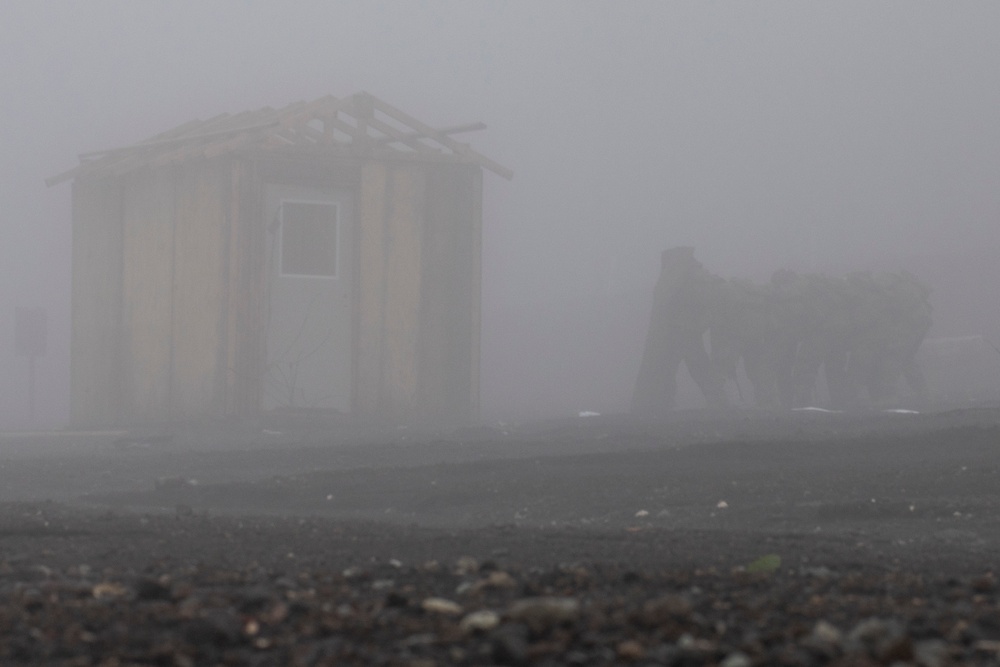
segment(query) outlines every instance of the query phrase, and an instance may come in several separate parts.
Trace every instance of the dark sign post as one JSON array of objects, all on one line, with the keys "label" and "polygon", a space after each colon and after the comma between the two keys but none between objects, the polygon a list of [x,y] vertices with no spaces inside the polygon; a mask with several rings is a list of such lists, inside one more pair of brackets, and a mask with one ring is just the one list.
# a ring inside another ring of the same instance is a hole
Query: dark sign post
[{"label": "dark sign post", "polygon": [[29,385],[28,390],[29,418],[33,423],[35,415],[35,359],[46,354],[47,334],[47,315],[45,310],[41,308],[33,308],[17,307],[15,315],[15,342],[17,356],[27,356],[29,360]]}]

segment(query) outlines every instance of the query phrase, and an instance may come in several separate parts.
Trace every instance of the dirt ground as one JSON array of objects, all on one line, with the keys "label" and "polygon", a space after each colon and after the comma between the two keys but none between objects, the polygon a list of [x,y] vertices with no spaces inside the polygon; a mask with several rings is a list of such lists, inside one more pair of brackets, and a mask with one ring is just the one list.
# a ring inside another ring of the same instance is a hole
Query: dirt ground
[{"label": "dirt ground", "polygon": [[0,648],[3,664],[727,664],[995,664],[1000,657],[1000,608],[995,578],[1000,540],[1000,408],[982,407],[925,413],[679,413],[658,424],[607,415],[449,430],[361,427],[319,415],[276,415],[259,422],[172,425],[127,432],[6,435],[0,438]]}]

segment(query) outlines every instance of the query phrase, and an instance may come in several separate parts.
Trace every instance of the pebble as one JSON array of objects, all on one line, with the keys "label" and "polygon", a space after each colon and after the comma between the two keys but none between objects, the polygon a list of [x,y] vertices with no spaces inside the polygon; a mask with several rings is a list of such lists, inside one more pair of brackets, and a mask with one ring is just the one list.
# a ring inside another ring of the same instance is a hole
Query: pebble
[{"label": "pebble", "polygon": [[517,582],[511,574],[501,570],[495,570],[486,577],[478,581],[463,589],[462,592],[466,592],[479,593],[485,590],[496,589],[512,589],[517,586]]},{"label": "pebble", "polygon": [[521,624],[506,623],[500,626],[492,633],[491,656],[494,662],[501,665],[518,665],[526,662],[528,649],[528,628]]},{"label": "pebble", "polygon": [[526,623],[534,627],[546,628],[563,623],[570,623],[576,621],[580,614],[580,604],[577,599],[566,597],[536,597],[520,599],[511,604],[507,611],[506,615],[509,619]]},{"label": "pebble", "polygon": [[883,619],[877,618],[869,618],[860,622],[852,628],[848,635],[848,641],[853,644],[861,644],[872,649],[879,642],[886,638],[890,631],[889,625]]},{"label": "pebble", "polygon": [[500,617],[496,612],[489,610],[479,610],[468,614],[460,621],[460,627],[465,633],[480,632],[487,632],[498,626],[500,622]]},{"label": "pebble", "polygon": [[997,583],[995,575],[991,572],[988,573],[976,578],[971,582],[971,586],[974,591],[982,593],[986,593],[994,591],[996,588]]},{"label": "pebble", "polygon": [[811,633],[811,638],[816,641],[825,644],[833,646],[839,646],[843,639],[841,631],[830,623],[824,620],[820,620],[814,626]]},{"label": "pebble", "polygon": [[943,667],[949,663],[949,652],[947,643],[940,639],[931,639],[915,642],[913,649],[913,654],[916,664],[921,667]]},{"label": "pebble", "polygon": [[479,570],[479,563],[475,558],[468,556],[464,556],[459,558],[456,562],[453,570],[456,575],[460,576],[464,576],[475,573]]},{"label": "pebble", "polygon": [[736,651],[729,654],[719,663],[719,667],[752,667],[753,662],[749,656],[739,651]]},{"label": "pebble", "polygon": [[627,640],[618,644],[616,651],[618,657],[623,660],[630,662],[637,662],[643,659],[646,654],[645,648],[639,642],[632,640]]},{"label": "pebble", "polygon": [[643,606],[641,618],[645,625],[652,627],[671,621],[687,617],[692,611],[691,602],[684,596],[673,594],[668,594],[646,602]]},{"label": "pebble", "polygon": [[97,599],[114,598],[124,597],[128,593],[128,589],[122,584],[115,582],[103,582],[95,585],[92,590],[93,597]]},{"label": "pebble", "polygon": [[447,615],[460,615],[463,611],[462,607],[455,602],[444,598],[434,597],[423,599],[421,607],[425,611],[431,613]]}]

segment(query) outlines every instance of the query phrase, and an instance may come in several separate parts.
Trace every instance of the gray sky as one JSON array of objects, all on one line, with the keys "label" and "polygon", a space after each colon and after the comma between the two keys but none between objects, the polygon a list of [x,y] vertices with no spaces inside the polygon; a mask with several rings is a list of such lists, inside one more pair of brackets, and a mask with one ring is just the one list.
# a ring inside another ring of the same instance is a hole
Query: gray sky
[{"label": "gray sky", "polygon": [[[16,305],[42,305],[50,311],[50,350],[39,366],[39,390],[49,396],[45,418],[57,421],[67,410],[70,213],[68,184],[47,190],[42,179],[75,165],[77,153],[134,142],[194,118],[365,90],[438,126],[482,120],[490,129],[468,138],[476,148],[515,171],[514,182],[486,175],[484,358],[502,364],[505,352],[498,333],[518,312],[647,289],[655,279],[660,249],[691,243],[706,266],[720,274],[765,276],[777,267],[867,266],[933,252],[998,248],[1000,140],[1000,4],[993,2],[658,2],[377,2],[173,2],[91,0],[87,2],[7,2],[0,4],[0,147],[0,311],[11,317]],[[0,329],[0,426],[24,424],[26,361],[13,356],[13,325]],[[486,375],[483,398],[503,400]]]}]

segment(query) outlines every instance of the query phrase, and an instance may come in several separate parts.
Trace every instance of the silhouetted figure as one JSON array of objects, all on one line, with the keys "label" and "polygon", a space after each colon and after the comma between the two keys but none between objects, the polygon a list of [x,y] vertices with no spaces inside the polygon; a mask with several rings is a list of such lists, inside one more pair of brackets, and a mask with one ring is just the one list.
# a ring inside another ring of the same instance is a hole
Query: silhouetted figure
[{"label": "silhouetted figure", "polygon": [[678,247],[665,250],[661,257],[661,273],[655,289],[648,333],[632,401],[632,413],[651,416],[658,415],[674,407],[677,387],[676,376],[682,360],[699,388],[711,408],[725,407],[726,403],[723,381],[713,367],[704,345],[703,336],[708,329],[720,280],[708,273],[694,257],[694,247]]}]

